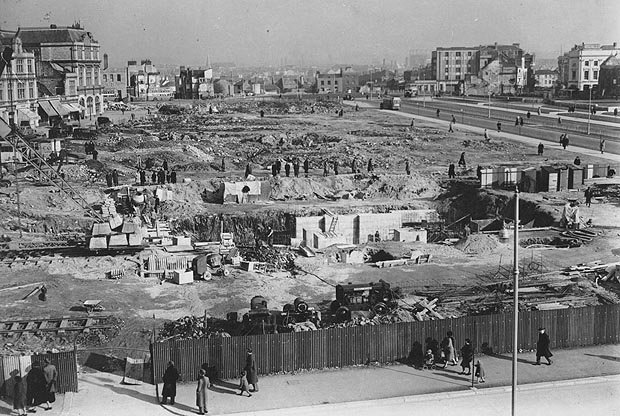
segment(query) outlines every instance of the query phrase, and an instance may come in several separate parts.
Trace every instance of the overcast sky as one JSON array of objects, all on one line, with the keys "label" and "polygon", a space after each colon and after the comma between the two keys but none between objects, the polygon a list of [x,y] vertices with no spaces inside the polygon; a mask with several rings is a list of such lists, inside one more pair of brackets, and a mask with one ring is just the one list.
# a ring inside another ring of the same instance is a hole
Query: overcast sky
[{"label": "overcast sky", "polygon": [[205,65],[208,56],[212,62],[232,61],[240,65],[306,64],[353,63],[362,64],[395,60],[403,64],[410,49],[429,51],[438,46],[465,46],[494,43],[520,43],[523,48],[539,57],[554,57],[578,43],[620,43],[620,0],[392,0],[98,0],[0,0],[0,29],[14,30],[21,26],[71,25],[76,20],[100,42],[102,52],[108,53],[111,65],[121,66],[131,59],[151,58],[154,63],[172,63],[190,65]]}]

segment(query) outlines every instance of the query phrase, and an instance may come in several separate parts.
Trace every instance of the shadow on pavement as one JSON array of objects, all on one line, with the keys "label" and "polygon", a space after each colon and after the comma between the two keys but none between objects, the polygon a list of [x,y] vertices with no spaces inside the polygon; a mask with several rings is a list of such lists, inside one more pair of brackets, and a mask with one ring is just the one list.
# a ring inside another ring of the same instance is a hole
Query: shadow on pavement
[{"label": "shadow on pavement", "polygon": [[4,398],[0,399],[2,403],[1,405],[0,403],[0,415],[9,415],[12,413],[13,403],[12,399],[7,397],[8,398]]},{"label": "shadow on pavement", "polygon": [[[409,375],[416,378],[423,378],[431,380],[439,381],[440,382],[444,382],[460,386],[464,385],[461,383],[457,383],[449,381],[439,379],[427,376],[420,374],[416,374],[405,371],[403,371],[392,368],[383,367],[382,370],[386,370],[400,373]],[[456,379],[456,377],[449,377],[452,378]],[[423,370],[417,370],[421,372]],[[439,375],[441,374],[437,374],[435,375]],[[457,380],[461,380],[460,378]]]},{"label": "shadow on pavement", "polygon": [[197,413],[197,408],[177,403],[174,404],[176,405],[160,405],[161,408],[174,415],[183,416],[187,415],[185,414],[187,413],[179,413],[174,410],[178,409],[180,411],[193,413]]},{"label": "shadow on pavement", "polygon": [[[497,354],[488,354],[486,355],[492,358],[495,358],[508,361],[512,361],[512,357],[509,357]],[[520,359],[518,357],[517,362],[524,364],[535,364],[535,360],[532,360]]]},{"label": "shadow on pavement", "polygon": [[607,360],[612,361],[620,362],[620,357],[616,357],[607,355],[603,355],[589,354],[587,353],[583,355],[594,357],[595,357]]}]

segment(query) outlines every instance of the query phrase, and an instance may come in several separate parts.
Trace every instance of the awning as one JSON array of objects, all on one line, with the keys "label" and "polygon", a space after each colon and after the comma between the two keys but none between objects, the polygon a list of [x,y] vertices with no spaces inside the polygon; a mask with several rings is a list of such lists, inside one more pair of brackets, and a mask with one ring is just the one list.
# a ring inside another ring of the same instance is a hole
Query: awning
[{"label": "awning", "polygon": [[75,113],[73,112],[81,113],[82,109],[77,105],[72,103],[64,103],[63,105],[67,108],[70,113]]},{"label": "awning", "polygon": [[50,100],[49,102],[57,113],[62,117],[69,115],[69,112],[67,108],[65,108],[63,104],[58,100]]},{"label": "awning", "polygon": [[50,101],[44,100],[46,101],[43,100],[39,101],[39,106],[48,116],[49,117],[58,117],[59,113],[55,111],[51,104],[50,105]]},{"label": "awning", "polygon": [[40,116],[34,112],[29,109],[17,109],[17,119],[20,120],[33,120],[40,119]]}]

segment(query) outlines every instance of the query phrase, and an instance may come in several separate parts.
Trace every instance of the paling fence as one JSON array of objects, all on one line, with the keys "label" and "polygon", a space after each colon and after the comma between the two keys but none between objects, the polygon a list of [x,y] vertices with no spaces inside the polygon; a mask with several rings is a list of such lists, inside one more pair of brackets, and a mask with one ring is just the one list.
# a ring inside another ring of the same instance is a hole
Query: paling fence
[{"label": "paling fence", "polygon": [[[215,367],[221,379],[236,378],[244,365],[247,347],[252,347],[259,374],[268,374],[306,369],[333,368],[364,364],[370,362],[385,363],[408,359],[416,343],[423,345],[428,337],[441,341],[449,329],[453,332],[458,349],[467,337],[471,339],[477,353],[484,351],[496,353],[512,352],[512,313],[450,319],[328,329],[317,331],[189,340],[169,340],[151,344],[154,378],[159,381],[169,360],[173,360],[185,381],[194,381],[203,362]],[[539,327],[544,326],[551,339],[551,348],[564,348],[603,344],[620,343],[620,305],[599,306],[558,310],[519,312],[519,349],[527,350],[535,349]]]},{"label": "paling fence", "polygon": [[43,367],[45,358],[49,358],[52,364],[56,366],[58,372],[57,389],[57,393],[78,392],[77,366],[75,351],[66,351],[64,352],[29,355],[4,355],[0,356],[0,396],[12,397],[13,393],[14,379],[15,374],[26,377],[34,362],[39,362]]}]

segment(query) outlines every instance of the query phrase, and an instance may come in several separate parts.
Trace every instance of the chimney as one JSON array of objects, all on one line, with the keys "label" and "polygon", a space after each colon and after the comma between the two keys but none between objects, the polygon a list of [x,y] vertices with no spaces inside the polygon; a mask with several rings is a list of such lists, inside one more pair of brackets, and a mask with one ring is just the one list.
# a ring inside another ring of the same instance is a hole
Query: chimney
[{"label": "chimney", "polygon": [[108,54],[106,53],[104,53],[103,58],[103,70],[107,70],[108,68]]}]

